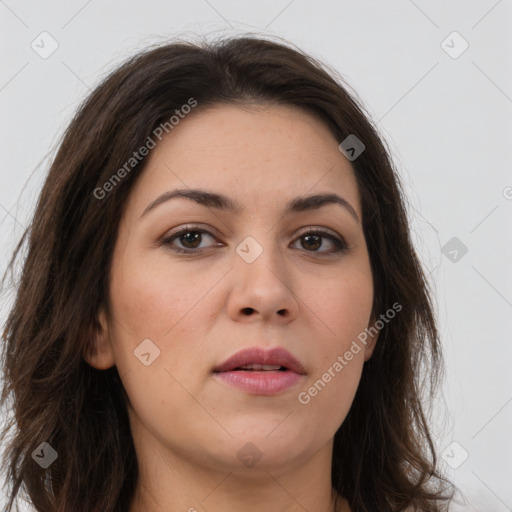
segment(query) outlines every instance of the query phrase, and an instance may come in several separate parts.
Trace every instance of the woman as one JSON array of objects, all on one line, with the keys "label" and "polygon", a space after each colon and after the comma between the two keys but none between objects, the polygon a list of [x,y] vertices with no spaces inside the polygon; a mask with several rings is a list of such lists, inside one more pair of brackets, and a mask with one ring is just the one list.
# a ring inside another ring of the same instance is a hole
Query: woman
[{"label": "woman", "polygon": [[9,511],[20,489],[25,489],[36,511],[158,512],[183,510],[364,511],[443,511],[451,497],[446,492],[420,397],[420,368],[428,359],[431,399],[443,365],[438,336],[426,280],[410,240],[402,191],[382,140],[341,81],[310,57],[289,45],[243,36],[202,45],[176,41],[138,54],[112,73],[91,93],[68,127],[43,188],[31,226],[18,247],[29,243],[16,298],[5,327],[3,404],[11,396],[14,410],[14,435],[3,456],[11,488]]}]

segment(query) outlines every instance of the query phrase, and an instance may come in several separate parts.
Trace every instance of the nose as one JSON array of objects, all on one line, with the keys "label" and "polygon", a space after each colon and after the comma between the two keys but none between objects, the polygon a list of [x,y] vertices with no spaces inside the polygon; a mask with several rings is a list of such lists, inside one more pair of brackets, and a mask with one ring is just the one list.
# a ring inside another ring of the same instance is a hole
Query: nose
[{"label": "nose", "polygon": [[228,299],[227,307],[229,316],[236,321],[259,321],[276,322],[280,324],[288,323],[297,317],[299,305],[297,296],[294,292],[291,273],[284,260],[275,250],[270,249],[270,245],[267,243],[260,255],[250,263],[237,253],[234,254],[233,269],[229,274],[233,284]]}]

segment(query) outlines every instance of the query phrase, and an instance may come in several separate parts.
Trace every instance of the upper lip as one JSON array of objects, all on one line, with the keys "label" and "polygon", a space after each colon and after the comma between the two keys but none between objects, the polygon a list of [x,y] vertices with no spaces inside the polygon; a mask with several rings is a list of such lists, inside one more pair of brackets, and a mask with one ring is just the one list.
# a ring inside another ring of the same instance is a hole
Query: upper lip
[{"label": "upper lip", "polygon": [[302,364],[287,350],[281,347],[271,349],[267,349],[260,347],[254,347],[242,350],[236,353],[224,362],[214,368],[213,372],[224,372],[232,370],[238,367],[252,363],[270,365],[278,365],[283,366],[290,370],[302,375],[306,373]]}]

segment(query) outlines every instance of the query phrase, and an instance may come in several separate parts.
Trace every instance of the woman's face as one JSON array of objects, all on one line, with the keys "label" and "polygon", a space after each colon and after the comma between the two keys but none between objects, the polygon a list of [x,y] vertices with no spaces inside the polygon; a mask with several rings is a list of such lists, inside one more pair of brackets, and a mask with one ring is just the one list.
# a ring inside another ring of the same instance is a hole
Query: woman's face
[{"label": "woman's face", "polygon": [[[101,370],[116,364],[128,396],[130,423],[139,458],[151,451],[170,461],[185,460],[197,466],[214,467],[236,472],[270,470],[276,475],[320,455],[330,460],[333,436],[346,417],[358,386],[364,361],[370,357],[373,347],[369,342],[348,361],[344,356],[369,324],[373,295],[372,276],[363,232],[360,199],[352,166],[338,149],[338,142],[320,121],[298,109],[284,106],[244,108],[219,106],[185,117],[153,151],[124,208],[113,256],[110,285],[111,316],[99,315],[103,328],[98,341],[99,350],[87,362]],[[259,368],[218,373],[213,370],[242,349],[259,348],[263,351],[279,347],[289,351],[303,367],[303,373]],[[205,200],[177,197],[154,201],[177,188],[187,193],[197,189],[224,198]],[[303,201],[321,194],[337,194],[341,202]],[[235,212],[224,203],[238,205]]]}]

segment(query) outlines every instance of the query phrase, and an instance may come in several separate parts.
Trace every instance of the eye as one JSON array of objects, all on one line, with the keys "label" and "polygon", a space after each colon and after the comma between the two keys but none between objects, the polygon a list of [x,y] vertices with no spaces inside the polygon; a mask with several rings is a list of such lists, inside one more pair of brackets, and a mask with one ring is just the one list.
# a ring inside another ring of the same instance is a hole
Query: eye
[{"label": "eye", "polygon": [[[334,235],[329,232],[318,229],[311,229],[310,229],[302,233],[297,240],[298,241],[302,240],[302,247],[306,248],[308,252],[332,253],[345,252],[348,250],[348,246],[343,238]],[[317,250],[324,246],[322,239],[328,239],[334,248],[335,249],[327,250]]]},{"label": "eye", "polygon": [[[169,237],[165,238],[162,242],[162,244],[172,246],[172,250],[173,250],[179,253],[198,253],[199,245],[203,240],[204,234],[214,239],[216,238],[213,235],[207,231],[193,226],[186,226]],[[181,248],[173,245],[173,244],[176,239],[182,246]],[[222,245],[218,243],[217,246]]]}]

